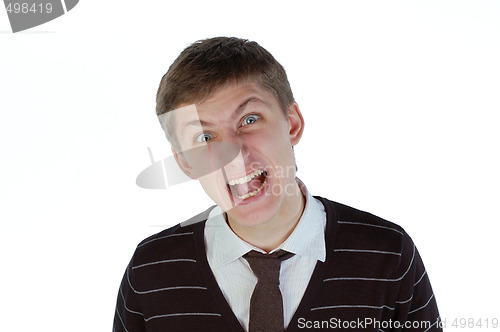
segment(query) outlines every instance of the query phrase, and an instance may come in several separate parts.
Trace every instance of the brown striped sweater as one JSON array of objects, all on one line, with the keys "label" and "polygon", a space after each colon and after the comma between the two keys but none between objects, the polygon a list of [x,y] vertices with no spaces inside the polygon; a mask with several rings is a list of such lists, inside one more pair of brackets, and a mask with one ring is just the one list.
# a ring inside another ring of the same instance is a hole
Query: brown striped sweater
[{"label": "brown striped sweater", "polygon": [[[316,197],[323,203],[327,217],[326,240],[327,257],[324,263],[318,262],[302,300],[288,327],[287,332],[306,330],[325,331],[340,329],[348,331],[441,331],[437,306],[427,273],[414,243],[401,227],[373,215],[320,197]],[[205,332],[244,331],[225,299],[208,265],[204,242],[204,226],[210,209],[188,221],[186,226],[178,225],[163,231],[146,239],[139,244],[125,273],[119,290],[113,327],[114,332],[172,332],[201,331]]]}]

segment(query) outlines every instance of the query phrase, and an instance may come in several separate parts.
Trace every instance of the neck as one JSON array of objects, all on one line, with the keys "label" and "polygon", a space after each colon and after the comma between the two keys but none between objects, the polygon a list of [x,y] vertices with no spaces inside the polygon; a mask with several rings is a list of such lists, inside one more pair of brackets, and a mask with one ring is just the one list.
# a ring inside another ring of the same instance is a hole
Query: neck
[{"label": "neck", "polygon": [[295,195],[288,196],[283,203],[275,216],[269,220],[258,225],[250,227],[243,227],[237,223],[231,222],[231,218],[226,214],[228,224],[236,235],[245,241],[262,250],[269,252],[276,248],[288,238],[295,228],[301,217],[305,207],[305,198],[297,184]]}]

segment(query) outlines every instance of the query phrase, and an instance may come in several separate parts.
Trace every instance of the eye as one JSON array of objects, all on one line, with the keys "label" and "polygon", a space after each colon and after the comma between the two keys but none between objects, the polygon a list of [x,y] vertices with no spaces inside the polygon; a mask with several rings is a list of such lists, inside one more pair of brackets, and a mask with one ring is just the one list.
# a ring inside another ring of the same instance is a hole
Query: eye
[{"label": "eye", "polygon": [[244,126],[249,125],[255,123],[258,119],[259,121],[260,117],[259,115],[252,114],[247,116],[243,119],[243,120],[241,125]]},{"label": "eye", "polygon": [[203,133],[195,137],[195,141],[199,143],[207,142],[212,139],[212,135],[207,133]]}]

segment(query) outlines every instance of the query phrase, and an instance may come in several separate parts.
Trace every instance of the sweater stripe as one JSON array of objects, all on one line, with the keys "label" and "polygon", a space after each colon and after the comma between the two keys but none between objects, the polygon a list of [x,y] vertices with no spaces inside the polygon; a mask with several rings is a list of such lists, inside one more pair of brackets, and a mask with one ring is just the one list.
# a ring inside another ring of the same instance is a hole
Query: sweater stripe
[{"label": "sweater stripe", "polygon": [[171,237],[179,236],[190,235],[195,234],[192,232],[188,232],[186,233],[172,234],[156,238],[151,239],[143,242],[137,246],[138,248],[150,243],[154,241],[160,240]]},{"label": "sweater stripe", "polygon": [[428,331],[437,324],[438,320],[440,320],[440,317],[438,317],[434,323],[427,329],[424,331],[422,332],[427,332]]},{"label": "sweater stripe", "polygon": [[434,294],[432,294],[426,304],[420,307],[409,312],[408,314],[412,314],[420,310],[425,308],[430,302],[434,296]]},{"label": "sweater stripe", "polygon": [[128,308],[125,298],[123,294],[122,288],[120,286],[120,294],[122,298],[124,308],[129,312],[135,314],[142,316],[144,316],[143,313],[132,310]]},{"label": "sweater stripe", "polygon": [[393,282],[401,281],[406,275],[412,266],[415,255],[415,246],[413,246],[413,255],[409,265],[407,269],[403,275],[401,277],[393,279],[381,278],[373,278],[353,277],[341,277],[329,278],[322,280],[325,282],[333,281],[346,280],[370,281]]},{"label": "sweater stripe", "polygon": [[389,310],[395,310],[395,308],[384,305],[380,306],[364,305],[335,305],[333,306],[326,306],[322,307],[312,308],[311,311],[328,309],[347,308],[360,308],[379,309],[383,309],[385,308]]},{"label": "sweater stripe", "polygon": [[176,313],[172,314],[158,315],[147,318],[144,320],[147,322],[153,319],[164,318],[168,317],[185,316],[215,316],[220,317],[221,315],[217,313]]},{"label": "sweater stripe", "polygon": [[127,278],[130,288],[137,294],[147,294],[165,291],[175,290],[186,289],[190,289],[207,290],[207,288],[206,287],[198,286],[179,286],[167,287],[149,290],[143,291],[139,291],[134,288],[131,283],[128,270],[127,268]]},{"label": "sweater stripe", "polygon": [[359,222],[342,221],[338,221],[339,224],[345,224],[360,225],[365,226],[374,227],[391,230],[392,231],[394,231],[402,235],[404,234],[400,231],[390,227],[378,225]]},{"label": "sweater stripe", "polygon": [[129,332],[129,331],[126,327],[122,317],[121,316],[118,310],[118,308],[115,309],[117,310],[115,310],[120,321],[122,325],[124,330],[126,331],[124,332]]},{"label": "sweater stripe", "polygon": [[207,290],[207,288],[206,287],[196,286],[177,286],[173,287],[167,287],[163,288],[155,289],[145,291],[141,291],[133,290],[138,294],[148,294],[158,292],[174,290],[189,289]]},{"label": "sweater stripe", "polygon": [[418,281],[414,284],[414,286],[418,285],[422,280],[423,278],[426,274],[427,273],[425,269],[422,275]]},{"label": "sweater stripe", "polygon": [[191,262],[196,263],[196,260],[192,259],[169,259],[167,260],[163,260],[151,262],[132,267],[133,270],[136,269],[152,265],[167,263],[180,262]]},{"label": "sweater stripe", "polygon": [[387,254],[401,256],[401,253],[395,252],[391,252],[376,250],[371,250],[353,249],[335,249],[334,252],[347,252],[366,253],[372,253]]},{"label": "sweater stripe", "polygon": [[401,304],[407,303],[410,302],[413,298],[413,294],[409,299],[402,301],[397,301],[394,303]]}]

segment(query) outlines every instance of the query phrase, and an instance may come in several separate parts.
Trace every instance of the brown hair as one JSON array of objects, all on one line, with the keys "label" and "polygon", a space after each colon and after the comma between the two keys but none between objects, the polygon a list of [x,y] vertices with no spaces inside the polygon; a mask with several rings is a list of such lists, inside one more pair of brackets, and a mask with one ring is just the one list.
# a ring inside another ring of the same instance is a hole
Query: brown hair
[{"label": "brown hair", "polygon": [[[195,42],[189,46],[177,57],[161,80],[156,99],[156,112],[159,116],[177,108],[183,104],[200,102],[216,90],[228,83],[252,80],[272,93],[275,97],[286,116],[288,115],[288,107],[295,101],[284,69],[269,52],[255,42],[233,37],[216,37]],[[172,137],[168,137],[173,134],[167,130],[167,136],[172,143]],[[167,122],[165,129],[171,129]]]}]

